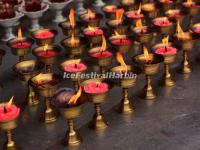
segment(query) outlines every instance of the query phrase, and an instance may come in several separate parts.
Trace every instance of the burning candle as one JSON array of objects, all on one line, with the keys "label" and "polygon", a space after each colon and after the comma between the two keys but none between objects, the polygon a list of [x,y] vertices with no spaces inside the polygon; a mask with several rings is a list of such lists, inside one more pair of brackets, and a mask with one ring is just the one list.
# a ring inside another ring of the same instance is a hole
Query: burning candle
[{"label": "burning candle", "polygon": [[4,4],[0,4],[0,19],[4,19],[13,18],[16,16],[15,11],[13,5],[6,3]]},{"label": "burning candle", "polygon": [[154,19],[153,22],[154,25],[162,27],[169,26],[171,26],[173,24],[170,20],[169,21],[167,17],[159,17],[161,18]]},{"label": "burning candle", "polygon": [[39,57],[54,57],[59,54],[55,51],[56,50],[50,49],[48,44],[45,44],[44,47],[43,51],[40,51],[35,54]]},{"label": "burning candle", "polygon": [[13,95],[8,103],[4,103],[0,104],[0,122],[4,122],[9,121],[18,117],[20,113],[20,107],[19,109],[16,105],[12,104],[12,102],[14,97]]},{"label": "burning candle", "polygon": [[72,61],[64,67],[64,70],[67,72],[79,72],[83,71],[87,69],[87,66],[85,64],[81,63],[81,60],[80,59],[76,59]]},{"label": "burning candle", "polygon": [[178,19],[177,24],[177,30],[176,28],[177,32],[177,35],[176,35],[178,39],[183,41],[186,40],[191,40],[192,38],[191,33],[187,32],[184,32],[181,27],[180,25],[180,21]]},{"label": "burning candle", "polygon": [[11,47],[17,49],[27,48],[31,46],[32,46],[33,43],[30,42],[25,40],[24,39],[22,35],[22,29],[20,26],[18,29],[18,36],[16,42],[13,42],[13,44],[11,44]]},{"label": "burning candle", "polygon": [[128,67],[125,62],[121,53],[119,52],[117,52],[116,56],[117,60],[120,64],[119,72],[122,73],[127,72],[128,71]]},{"label": "burning candle", "polygon": [[138,19],[139,18],[143,18],[144,16],[145,15],[141,14],[141,6],[142,8],[141,2],[137,11],[130,11],[126,13],[126,16],[129,18]]},{"label": "burning candle", "polygon": [[178,9],[170,9],[172,10],[168,10],[166,13],[166,15],[170,18],[176,18],[174,19],[184,17],[184,14]]},{"label": "burning candle", "polygon": [[115,35],[111,36],[110,39],[111,43],[114,45],[131,45],[132,43],[132,41],[125,35],[121,35],[115,31]]},{"label": "burning candle", "polygon": [[104,58],[112,56],[112,53],[108,51],[106,51],[107,43],[106,45],[106,40],[104,35],[102,35],[102,46],[100,47],[93,48],[91,51],[91,56],[94,58]]},{"label": "burning candle", "polygon": [[85,21],[87,21],[96,20],[97,18],[96,19],[96,14],[90,9],[88,9],[86,14],[82,15],[81,18],[82,19]]},{"label": "burning candle", "polygon": [[84,29],[84,34],[89,36],[102,35],[103,34],[103,30],[97,27],[91,27],[89,26],[88,28]]},{"label": "burning candle", "polygon": [[109,87],[107,83],[95,82],[91,82],[89,83],[85,85],[84,84],[84,88],[83,86],[85,92],[91,94],[97,94],[107,92],[109,89]]},{"label": "burning candle", "polygon": [[117,9],[116,12],[116,18],[113,20],[109,20],[108,24],[111,26],[119,26],[117,25],[122,24],[123,21],[124,9]]},{"label": "burning candle", "polygon": [[200,8],[200,5],[199,5],[194,2],[192,1],[194,0],[187,0],[187,1],[183,3],[183,7],[184,6],[188,8]]},{"label": "burning candle", "polygon": [[160,46],[159,46],[155,49],[155,53],[158,54],[165,56],[168,55],[173,55],[177,53],[177,49],[169,45],[168,41],[169,37],[168,35],[167,37],[162,39],[162,43],[164,43]]},{"label": "burning candle", "polygon": [[26,11],[31,12],[40,11],[42,8],[41,4],[41,0],[25,0],[25,9]]}]

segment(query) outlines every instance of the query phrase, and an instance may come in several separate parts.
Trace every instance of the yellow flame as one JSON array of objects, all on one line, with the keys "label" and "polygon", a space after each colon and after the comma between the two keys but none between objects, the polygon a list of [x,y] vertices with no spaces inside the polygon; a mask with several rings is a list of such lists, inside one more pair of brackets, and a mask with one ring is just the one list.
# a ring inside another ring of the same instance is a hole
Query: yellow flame
[{"label": "yellow flame", "polygon": [[117,60],[120,64],[121,68],[121,71],[123,71],[127,72],[128,69],[126,63],[124,61],[122,54],[119,52],[117,52],[116,56]]},{"label": "yellow flame", "polygon": [[18,29],[18,40],[22,40],[23,39],[22,32],[22,28],[20,26]]},{"label": "yellow flame", "polygon": [[124,13],[124,9],[117,9],[116,12],[116,19],[119,23],[120,21],[121,23],[122,19]]},{"label": "yellow flame", "polygon": [[142,24],[142,20],[140,18],[138,21],[137,19],[136,26],[137,28],[142,29],[143,25]]},{"label": "yellow flame", "polygon": [[72,7],[70,10],[69,18],[70,24],[73,28],[75,25],[75,18],[74,15],[75,17],[74,13],[74,9]]},{"label": "yellow flame", "polygon": [[150,59],[148,50],[144,45],[143,51],[144,57],[146,62],[150,61],[152,59]]},{"label": "yellow flame", "polygon": [[82,89],[80,85],[79,88],[76,94],[71,97],[68,103],[69,104],[73,105],[76,104],[76,103],[78,99],[81,95],[82,93]]},{"label": "yellow flame", "polygon": [[115,36],[120,36],[120,35],[115,29],[114,32]]},{"label": "yellow flame", "polygon": [[141,12],[141,6],[142,8],[141,2],[137,11],[137,14],[140,14]]},{"label": "yellow flame", "polygon": [[42,50],[47,51],[48,47],[48,44],[46,43],[45,42],[44,49]]},{"label": "yellow flame", "polygon": [[94,18],[95,17],[95,13],[91,11],[93,10],[89,9],[88,8],[87,13],[88,17],[90,18]]},{"label": "yellow flame", "polygon": [[88,26],[88,30],[91,31],[95,31],[95,28],[90,26]]},{"label": "yellow flame", "polygon": [[184,37],[185,35],[181,27],[180,22],[178,19],[177,24],[177,29],[178,37]]},{"label": "yellow flame", "polygon": [[13,102],[14,96],[12,96],[7,104],[7,106],[11,106]]},{"label": "yellow flame", "polygon": [[162,43],[166,46],[168,46],[169,41],[168,43],[169,39],[169,34],[168,36],[162,39]]},{"label": "yellow flame", "polygon": [[106,39],[104,35],[102,35],[102,43],[101,50],[104,51],[105,51],[107,46]]}]

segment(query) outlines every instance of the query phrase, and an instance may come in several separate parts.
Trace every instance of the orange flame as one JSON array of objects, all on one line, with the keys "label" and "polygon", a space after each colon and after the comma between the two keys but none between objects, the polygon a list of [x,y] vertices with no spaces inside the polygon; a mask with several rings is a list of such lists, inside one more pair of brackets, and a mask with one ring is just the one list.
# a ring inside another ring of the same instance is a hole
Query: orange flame
[{"label": "orange flame", "polygon": [[141,12],[141,6],[142,8],[141,2],[137,11],[137,14],[140,14]]},{"label": "orange flame", "polygon": [[72,8],[71,7],[69,17],[70,24],[73,28],[75,25],[75,18],[74,9]]},{"label": "orange flame", "polygon": [[128,69],[126,63],[124,61],[122,54],[119,52],[117,52],[116,56],[117,60],[120,64],[121,68],[121,71],[127,72]]},{"label": "orange flame", "polygon": [[7,104],[8,107],[12,105],[14,97],[15,96],[12,96]]},{"label": "orange flame", "polygon": [[186,36],[185,35],[181,27],[180,22],[178,19],[177,24],[177,28],[178,38],[182,37]]},{"label": "orange flame", "polygon": [[116,12],[116,19],[119,23],[120,21],[121,23],[122,19],[124,13],[124,9],[117,9]]},{"label": "orange flame", "polygon": [[48,49],[48,45],[49,46],[46,42],[43,49],[45,51],[49,50]]},{"label": "orange flame", "polygon": [[76,104],[77,100],[78,100],[82,93],[82,89],[80,85],[79,88],[76,94],[71,97],[68,103],[68,104],[72,105]]},{"label": "orange flame", "polygon": [[106,36],[102,35],[102,42],[101,51],[105,51],[107,46],[105,37]]},{"label": "orange flame", "polygon": [[89,9],[87,11],[87,16],[90,18],[94,18],[95,17],[95,13],[91,11],[93,10]]},{"label": "orange flame", "polygon": [[144,46],[143,51],[144,57],[146,62],[152,61],[151,60],[150,56],[149,58],[149,53],[147,48]]},{"label": "orange flame", "polygon": [[138,21],[137,19],[136,26],[137,28],[142,29],[143,25],[142,24],[142,20],[140,18]]},{"label": "orange flame", "polygon": [[189,4],[192,4],[193,2],[193,0],[187,0],[188,5]]},{"label": "orange flame", "polygon": [[168,46],[169,41],[168,43],[169,40],[169,36],[166,37],[162,39],[162,43],[166,46]]},{"label": "orange flame", "polygon": [[89,26],[88,26],[88,30],[91,31],[93,31],[94,33],[95,29],[96,28]]},{"label": "orange flame", "polygon": [[22,28],[20,26],[18,29],[18,40],[22,41],[21,40],[23,39],[22,32]]}]

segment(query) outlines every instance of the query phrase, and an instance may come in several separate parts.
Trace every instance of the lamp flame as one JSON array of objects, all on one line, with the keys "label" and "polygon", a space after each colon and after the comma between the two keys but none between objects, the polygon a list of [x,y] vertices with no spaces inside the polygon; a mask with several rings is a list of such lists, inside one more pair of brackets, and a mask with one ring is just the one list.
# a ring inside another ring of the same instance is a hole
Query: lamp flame
[{"label": "lamp flame", "polygon": [[178,19],[177,24],[177,30],[178,38],[184,37],[185,35],[181,27],[180,22]]},{"label": "lamp flame", "polygon": [[94,33],[95,29],[96,28],[89,26],[88,26],[88,30],[91,31],[93,31]]},{"label": "lamp flame", "polygon": [[124,9],[117,9],[116,12],[116,19],[118,23],[119,21],[119,24],[122,20],[123,15],[124,13]]},{"label": "lamp flame", "polygon": [[81,95],[82,93],[82,89],[80,85],[79,88],[76,94],[72,96],[68,102],[68,104],[73,105],[74,105],[78,102],[77,101]]},{"label": "lamp flame", "polygon": [[12,105],[14,97],[15,96],[12,96],[7,104],[8,107]]},{"label": "lamp flame", "polygon": [[95,17],[95,13],[91,11],[93,10],[89,9],[88,8],[87,13],[88,17],[90,18],[94,18]]},{"label": "lamp flame", "polygon": [[102,42],[101,51],[105,51],[107,46],[106,41],[106,39],[104,35],[102,35]]},{"label": "lamp flame", "polygon": [[144,46],[143,51],[144,57],[146,62],[152,61],[151,60],[150,56],[149,58],[149,53],[147,48]]},{"label": "lamp flame", "polygon": [[140,14],[141,12],[141,6],[142,8],[141,2],[137,11],[137,14]]},{"label": "lamp flame", "polygon": [[142,20],[140,18],[138,21],[137,19],[136,26],[137,28],[142,29],[143,25],[142,24]]},{"label": "lamp flame", "polygon": [[128,69],[126,63],[124,61],[122,54],[119,52],[117,52],[116,57],[118,62],[120,63],[121,69],[120,71],[127,72]]},{"label": "lamp flame", "polygon": [[48,46],[50,46],[46,43],[45,42],[44,49],[42,49],[46,52],[48,50]]},{"label": "lamp flame", "polygon": [[188,5],[189,4],[192,4],[193,2],[193,0],[187,0]]},{"label": "lamp flame", "polygon": [[169,36],[166,37],[162,39],[162,43],[166,46],[168,46],[169,42],[168,43],[169,39]]},{"label": "lamp flame", "polygon": [[21,40],[23,39],[22,32],[22,28],[20,26],[18,29],[18,40],[22,41]]},{"label": "lamp flame", "polygon": [[74,9],[72,7],[70,10],[69,18],[70,24],[73,28],[75,25],[75,19],[74,15],[75,17]]},{"label": "lamp flame", "polygon": [[114,31],[114,35],[119,37],[120,35],[115,29]]}]

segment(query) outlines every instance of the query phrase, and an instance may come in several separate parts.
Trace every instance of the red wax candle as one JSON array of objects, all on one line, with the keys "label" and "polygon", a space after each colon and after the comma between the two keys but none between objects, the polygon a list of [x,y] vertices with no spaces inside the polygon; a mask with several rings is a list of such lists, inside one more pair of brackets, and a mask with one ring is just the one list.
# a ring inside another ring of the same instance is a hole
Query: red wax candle
[{"label": "red wax candle", "polygon": [[84,86],[84,91],[87,93],[97,94],[107,92],[109,89],[109,87],[107,83],[92,82],[87,84]]},{"label": "red wax candle", "polygon": [[55,34],[49,31],[45,31],[41,32],[37,34],[36,34],[35,38],[38,39],[42,39],[40,40],[44,39],[47,39],[52,38],[56,35]]},{"label": "red wax candle", "polygon": [[159,26],[168,26],[172,25],[172,22],[168,21],[170,20],[164,19],[159,19],[161,20],[156,20],[154,21],[154,25]]},{"label": "red wax candle", "polygon": [[[108,57],[112,55],[112,53],[108,51],[103,51],[101,52],[100,50],[99,52],[93,53],[91,56],[95,58],[104,58]],[[99,49],[100,49],[100,48],[99,47]]]},{"label": "red wax candle", "polygon": [[182,4],[185,5],[183,6],[190,8],[200,8],[200,5],[199,5],[194,2],[190,3],[186,2]]},{"label": "red wax candle", "polygon": [[20,108],[19,108],[15,105],[14,104],[10,105],[5,105],[7,104],[3,105],[4,104],[0,105],[0,122],[8,121],[14,119],[18,117],[20,113]]},{"label": "red wax candle", "polygon": [[199,27],[195,27],[194,31],[197,33],[200,33],[200,25]]},{"label": "red wax candle", "polygon": [[64,70],[67,72],[78,72],[83,71],[87,69],[87,66],[81,63],[75,64],[74,62],[73,64],[69,64],[65,66]]},{"label": "red wax candle", "polygon": [[131,40],[130,39],[126,39],[118,38],[119,39],[115,39],[111,40],[111,43],[115,45],[127,45],[131,44]]},{"label": "red wax candle", "polygon": [[183,16],[183,14],[179,13],[172,13],[174,14],[169,14],[170,19],[171,18],[175,18]]},{"label": "red wax candle", "polygon": [[42,57],[53,57],[57,55],[57,52],[56,52],[52,50],[48,51],[42,51],[37,53],[37,56]]},{"label": "red wax candle", "polygon": [[11,45],[11,47],[17,49],[30,47],[32,44],[33,43],[23,41],[22,42],[18,42]]},{"label": "red wax candle", "polygon": [[173,47],[167,46],[165,47],[160,47],[155,50],[155,53],[162,55],[173,55],[177,53],[177,49]]},{"label": "red wax candle", "polygon": [[138,19],[139,18],[143,18],[144,16],[144,15],[140,13],[140,14],[137,13],[133,11],[129,12],[127,14],[128,19],[129,18],[134,18]]},{"label": "red wax candle", "polygon": [[96,28],[93,29],[95,30],[91,30],[87,29],[85,30],[85,34],[89,36],[100,35],[104,34],[103,33],[103,30]]},{"label": "red wax candle", "polygon": [[173,1],[171,0],[160,0],[161,3],[173,3]]}]

